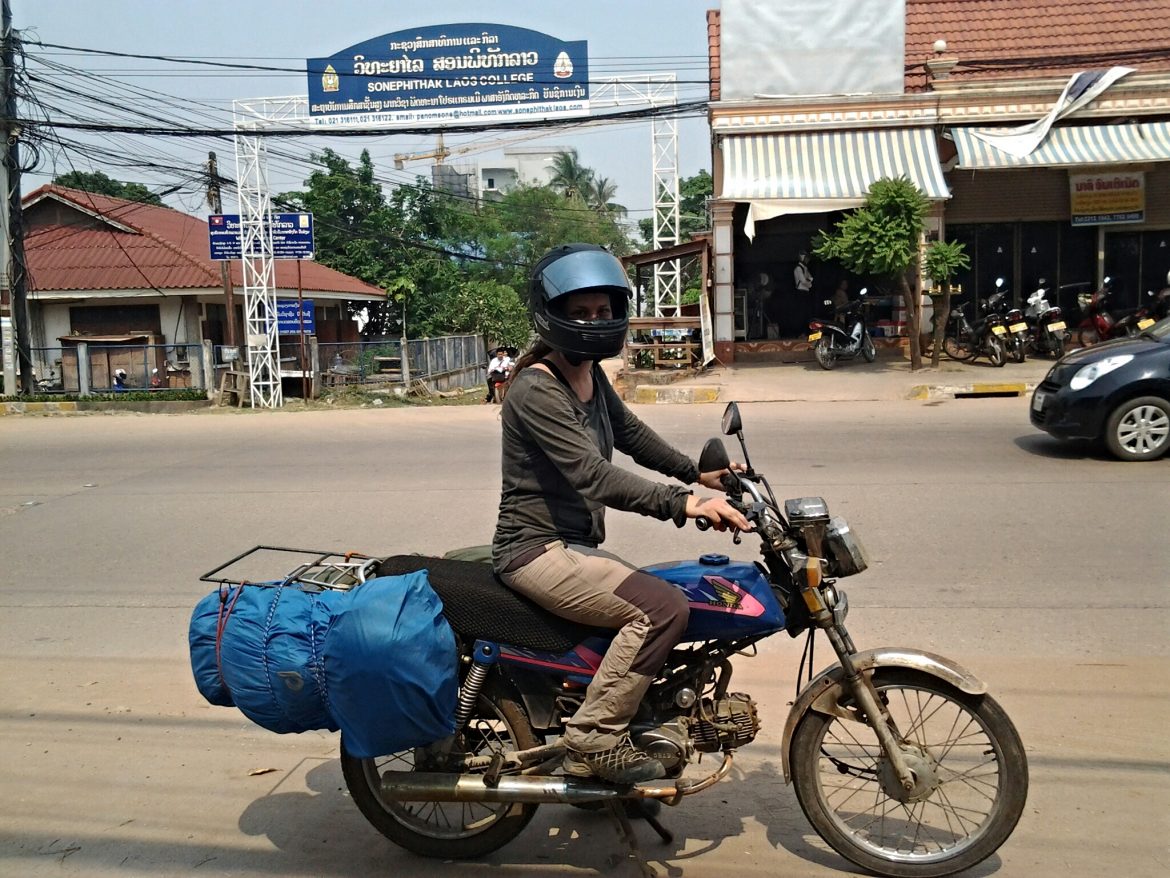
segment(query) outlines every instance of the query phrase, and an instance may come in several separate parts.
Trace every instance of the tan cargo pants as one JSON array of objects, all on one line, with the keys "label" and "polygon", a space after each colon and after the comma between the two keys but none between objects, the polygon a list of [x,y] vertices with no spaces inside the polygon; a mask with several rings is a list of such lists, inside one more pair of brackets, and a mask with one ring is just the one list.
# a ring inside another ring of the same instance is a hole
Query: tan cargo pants
[{"label": "tan cargo pants", "polygon": [[499,575],[506,585],[553,613],[581,624],[619,629],[587,689],[584,703],[565,726],[564,745],[580,752],[594,752],[614,747],[637,711],[641,699],[686,628],[689,609],[685,594],[665,581],[638,571],[617,557],[603,551],[576,545],[566,547],[560,542],[549,543],[542,554]]}]

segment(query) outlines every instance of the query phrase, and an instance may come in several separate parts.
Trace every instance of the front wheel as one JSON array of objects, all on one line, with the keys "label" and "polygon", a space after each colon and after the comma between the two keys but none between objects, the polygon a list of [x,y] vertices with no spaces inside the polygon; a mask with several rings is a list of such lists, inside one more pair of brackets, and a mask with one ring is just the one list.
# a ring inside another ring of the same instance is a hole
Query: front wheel
[{"label": "front wheel", "polygon": [[936,878],[972,867],[994,853],[1010,836],[1022,812],[1028,789],[1027,761],[1019,735],[1004,710],[989,696],[970,696],[932,676],[913,670],[882,668],[873,673],[873,685],[891,717],[892,728],[918,784],[909,792],[902,788],[869,725],[811,711],[802,718],[794,734],[791,753],[794,788],[803,811],[819,835],[838,853],[861,867],[891,878]]},{"label": "front wheel", "polygon": [[972,359],[975,354],[974,348],[966,338],[962,340],[954,336],[946,336],[943,341],[943,351],[950,359],[958,361],[966,361]]},{"label": "front wheel", "polygon": [[876,349],[871,337],[867,333],[863,336],[861,352],[863,357],[867,363],[873,363],[876,359]]},{"label": "front wheel", "polygon": [[1170,402],[1159,397],[1145,396],[1123,402],[1112,412],[1107,422],[1105,434],[1106,444],[1113,455],[1124,461],[1145,461],[1158,459],[1170,449]]},{"label": "front wheel", "polygon": [[814,345],[813,352],[818,363],[824,370],[832,370],[836,364],[836,357],[832,350],[830,339],[826,336],[822,336]]},{"label": "front wheel", "polygon": [[[357,758],[348,753],[342,739],[341,762],[345,781],[355,803],[369,822],[394,843],[417,854],[444,859],[474,858],[493,852],[508,843],[522,831],[534,815],[538,806],[533,804],[454,802],[401,802],[384,800],[381,795],[381,776],[384,771],[435,770],[415,765],[423,750],[405,751],[374,759]],[[539,744],[522,707],[510,699],[481,697],[476,711],[459,736],[457,750],[466,754],[481,755],[531,748]]]}]

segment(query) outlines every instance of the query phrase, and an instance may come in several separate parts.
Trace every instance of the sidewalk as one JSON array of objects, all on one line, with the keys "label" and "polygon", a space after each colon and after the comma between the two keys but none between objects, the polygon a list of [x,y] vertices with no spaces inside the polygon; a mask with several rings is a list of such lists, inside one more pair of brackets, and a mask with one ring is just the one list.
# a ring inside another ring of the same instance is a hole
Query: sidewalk
[{"label": "sidewalk", "polygon": [[[672,403],[729,402],[917,400],[963,396],[1029,395],[1055,362],[1049,358],[1030,358],[1023,364],[1009,363],[997,369],[981,359],[969,364],[942,358],[936,370],[927,365],[912,373],[908,359],[897,353],[882,350],[873,365],[858,359],[838,364],[832,371],[824,370],[812,360],[794,363],[738,363],[732,367],[715,366],[701,374],[662,384],[645,383],[646,373],[636,373],[625,380],[627,401],[639,403]],[[621,361],[615,360],[603,364],[612,378],[621,368]]]}]

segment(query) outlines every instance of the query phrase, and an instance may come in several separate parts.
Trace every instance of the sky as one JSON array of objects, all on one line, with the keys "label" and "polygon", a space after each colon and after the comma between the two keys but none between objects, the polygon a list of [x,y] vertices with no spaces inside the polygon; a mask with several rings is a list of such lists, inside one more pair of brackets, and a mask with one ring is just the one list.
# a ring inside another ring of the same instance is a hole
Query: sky
[{"label": "sky", "polygon": [[[119,107],[134,106],[172,115],[174,100],[196,101],[201,125],[229,127],[232,99],[306,94],[305,58],[326,56],[381,34],[418,27],[466,22],[484,22],[529,28],[565,40],[588,40],[591,79],[654,72],[676,72],[680,102],[707,98],[706,9],[718,7],[718,0],[601,0],[572,4],[509,0],[434,0],[430,3],[267,0],[102,0],[12,0],[14,26],[25,33],[30,71],[85,94],[102,93]],[[23,179],[26,192],[69,170],[100,170],[120,180],[143,182],[156,192],[179,176],[140,167],[117,167],[145,156],[160,164],[190,165],[192,178],[213,148],[226,175],[235,176],[231,139],[190,141],[129,135],[95,137],[98,145],[118,158],[94,158],[75,146],[58,147],[39,155],[39,167]],[[631,222],[653,215],[651,122],[641,120],[535,134],[522,145],[552,144],[576,148],[582,163],[619,184],[615,200],[629,209]],[[280,141],[281,156],[269,161],[270,188],[275,192],[301,188],[309,169],[303,164],[312,150],[327,146],[350,158],[368,148],[382,179],[412,182],[415,174],[430,175],[427,159],[394,170],[393,155],[433,150],[433,136],[382,134],[367,138],[300,138]],[[64,46],[287,67],[296,72],[238,71],[95,56],[36,46],[35,39]],[[678,167],[682,178],[710,168],[709,136],[705,116],[678,119]],[[517,132],[484,132],[460,137],[454,131],[446,137],[447,147],[484,143],[484,152],[453,157],[452,162],[487,161],[503,155],[490,144],[515,139]],[[45,89],[45,103],[85,110],[95,121],[127,124],[125,115]],[[194,181],[167,199],[173,206],[197,214],[206,212]],[[75,70],[52,70],[39,64],[37,58]],[[83,134],[68,132],[65,139],[94,143]],[[225,212],[235,209],[225,192]]]}]

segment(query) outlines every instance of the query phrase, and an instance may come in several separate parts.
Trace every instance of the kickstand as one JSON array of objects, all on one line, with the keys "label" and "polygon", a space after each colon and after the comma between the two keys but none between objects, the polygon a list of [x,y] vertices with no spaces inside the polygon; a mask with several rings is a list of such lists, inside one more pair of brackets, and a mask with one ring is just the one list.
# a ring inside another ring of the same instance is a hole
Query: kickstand
[{"label": "kickstand", "polygon": [[[625,859],[635,861],[643,878],[657,878],[658,872],[643,857],[629,818],[634,817],[644,819],[655,831],[665,844],[673,841],[673,836],[658,820],[652,806],[647,807],[650,803],[635,801],[610,800],[605,803],[605,807],[617,826],[619,838],[628,847],[628,853]],[[617,865],[621,858],[615,857],[612,865]]]}]

